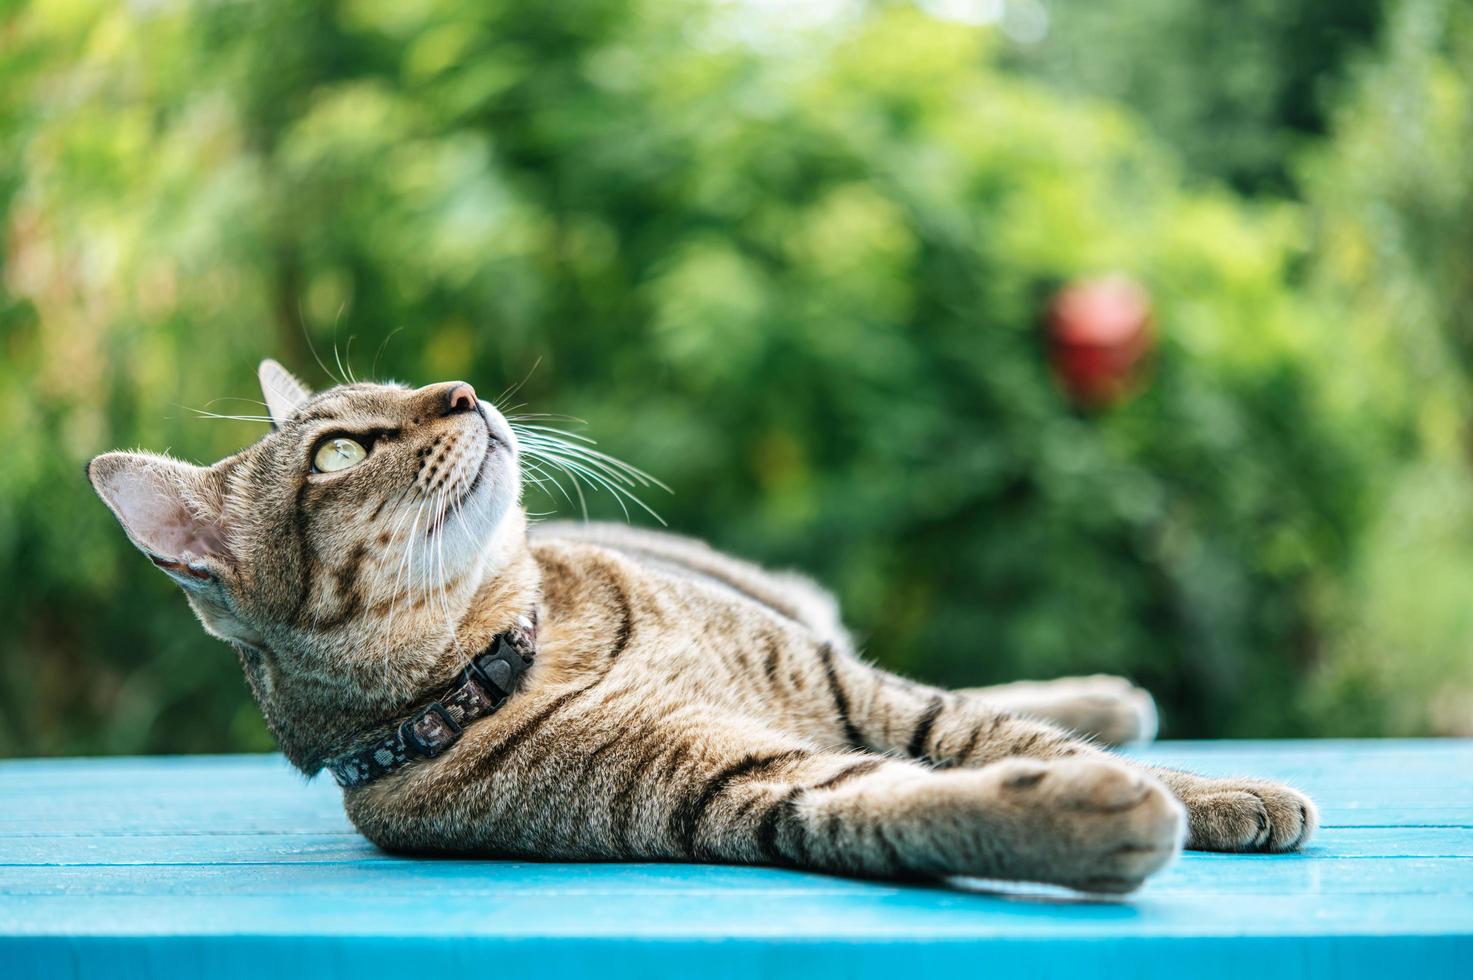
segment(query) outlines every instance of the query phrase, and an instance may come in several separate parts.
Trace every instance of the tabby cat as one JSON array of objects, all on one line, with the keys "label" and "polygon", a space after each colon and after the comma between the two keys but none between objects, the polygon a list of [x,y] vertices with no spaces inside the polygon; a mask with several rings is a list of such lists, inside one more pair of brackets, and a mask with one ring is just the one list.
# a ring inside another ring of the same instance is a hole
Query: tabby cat
[{"label": "tabby cat", "polygon": [[1153,735],[1151,699],[1122,680],[1099,677],[951,692],[912,682],[862,662],[840,623],[833,599],[804,577],[769,571],[679,537],[616,526],[530,525],[520,503],[523,480],[537,478],[540,461],[609,467],[607,459],[557,448],[536,425],[517,427],[460,381],[420,387],[351,382],[315,395],[273,361],[259,370],[273,430],[254,446],[206,468],[147,453],[111,452],[91,461],[88,476],[136,546],[181,586],[207,632],[234,645],[251,688],[284,753],[303,773],[335,772],[352,822],[382,848],[405,852],[574,860],[609,859],[763,863],[882,878],[964,876],[1047,882],[1089,892],[1130,892],[1181,850],[1284,851],[1302,846],[1317,825],[1314,804],[1291,787],[1256,779],[1220,779],[1143,766],[1112,755],[1098,744]]}]

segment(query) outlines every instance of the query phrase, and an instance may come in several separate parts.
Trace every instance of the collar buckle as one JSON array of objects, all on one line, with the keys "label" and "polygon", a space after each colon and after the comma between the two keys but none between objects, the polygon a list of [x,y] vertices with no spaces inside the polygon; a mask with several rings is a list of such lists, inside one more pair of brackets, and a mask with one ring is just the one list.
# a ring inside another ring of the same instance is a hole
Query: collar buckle
[{"label": "collar buckle", "polygon": [[343,788],[360,787],[412,764],[417,758],[432,759],[444,753],[458,741],[467,726],[499,709],[518,689],[536,654],[536,611],[519,618],[515,627],[491,639],[486,650],[465,667],[457,684],[441,694],[439,698],[398,723],[379,730],[367,741],[324,763]]},{"label": "collar buckle", "polygon": [[499,635],[490,650],[473,658],[464,671],[465,678],[475,682],[497,707],[513,694],[519,686],[522,675],[530,664],[504,636]]}]

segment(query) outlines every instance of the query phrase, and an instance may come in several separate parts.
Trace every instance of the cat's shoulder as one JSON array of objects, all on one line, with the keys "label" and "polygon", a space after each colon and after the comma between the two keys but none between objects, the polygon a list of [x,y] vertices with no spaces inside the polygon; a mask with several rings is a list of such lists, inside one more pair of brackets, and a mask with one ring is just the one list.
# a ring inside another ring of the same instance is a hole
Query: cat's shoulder
[{"label": "cat's shoulder", "polygon": [[716,549],[701,540],[672,533],[608,523],[553,522],[537,526],[528,536],[535,555],[542,549],[554,562],[617,560],[667,584],[679,583],[717,590],[721,595],[752,603],[802,625],[833,642],[847,642],[835,598],[805,575],[791,571],[771,569]]},{"label": "cat's shoulder", "polygon": [[553,521],[535,524],[528,529],[529,541],[534,545],[557,542],[587,544],[623,552],[642,552],[663,554],[684,553],[705,558],[721,554],[707,543],[699,539],[666,531],[658,531],[610,522]]}]

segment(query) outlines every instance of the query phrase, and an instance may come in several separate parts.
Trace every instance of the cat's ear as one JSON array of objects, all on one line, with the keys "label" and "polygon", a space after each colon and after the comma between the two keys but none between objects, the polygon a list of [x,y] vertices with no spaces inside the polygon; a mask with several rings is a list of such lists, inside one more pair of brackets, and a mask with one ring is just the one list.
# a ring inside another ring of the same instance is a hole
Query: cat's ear
[{"label": "cat's ear", "polygon": [[179,584],[194,592],[217,585],[232,559],[223,522],[223,495],[219,477],[208,469],[149,453],[113,452],[96,457],[89,464],[86,472],[95,490],[112,511],[134,544]]},{"label": "cat's ear", "polygon": [[258,376],[269,413],[273,421],[273,427],[277,427],[312,397],[311,390],[275,360],[264,359],[258,369]]}]

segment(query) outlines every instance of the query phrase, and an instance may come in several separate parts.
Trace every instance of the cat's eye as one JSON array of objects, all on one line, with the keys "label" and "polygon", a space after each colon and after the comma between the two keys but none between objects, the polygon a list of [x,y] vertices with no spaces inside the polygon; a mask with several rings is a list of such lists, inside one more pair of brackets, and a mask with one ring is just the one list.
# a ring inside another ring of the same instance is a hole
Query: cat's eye
[{"label": "cat's eye", "polygon": [[356,465],[367,457],[367,449],[355,440],[344,437],[334,437],[324,440],[317,448],[313,457],[313,466],[317,471],[326,473],[344,470]]}]

